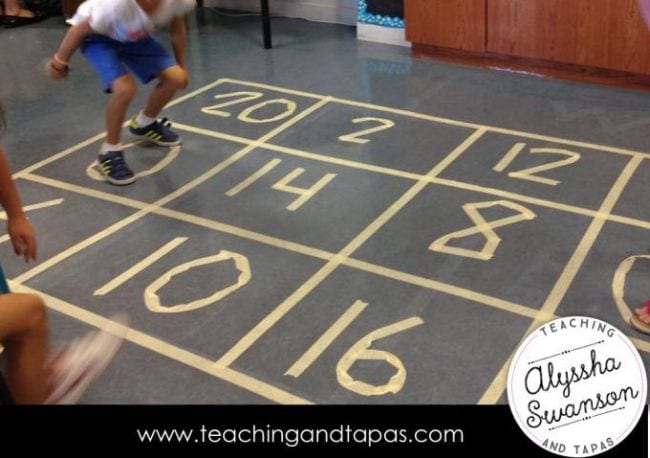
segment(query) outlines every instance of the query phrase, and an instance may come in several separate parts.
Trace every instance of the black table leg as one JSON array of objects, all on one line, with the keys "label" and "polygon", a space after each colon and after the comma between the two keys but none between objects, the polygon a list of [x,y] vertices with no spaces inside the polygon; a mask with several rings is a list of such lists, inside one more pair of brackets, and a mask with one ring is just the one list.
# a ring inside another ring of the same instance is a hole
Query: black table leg
[{"label": "black table leg", "polygon": [[11,393],[1,373],[0,375],[0,405],[14,405],[15,403]]},{"label": "black table leg", "polygon": [[264,45],[265,49],[269,49],[272,47],[271,30],[270,18],[269,5],[268,0],[261,0],[261,5],[262,21],[264,40]]}]

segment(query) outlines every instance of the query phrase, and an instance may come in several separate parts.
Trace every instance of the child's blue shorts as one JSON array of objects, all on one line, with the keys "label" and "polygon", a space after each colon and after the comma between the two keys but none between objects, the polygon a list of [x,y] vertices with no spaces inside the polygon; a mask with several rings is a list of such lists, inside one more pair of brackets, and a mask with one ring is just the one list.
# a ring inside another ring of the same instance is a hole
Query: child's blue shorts
[{"label": "child's blue shorts", "polygon": [[148,36],[137,41],[127,42],[121,42],[102,35],[89,35],[81,46],[81,51],[90,63],[101,76],[105,91],[109,94],[114,80],[128,74],[127,66],[143,83],[147,83],[158,76],[163,70],[176,65],[176,61],[155,38]]}]

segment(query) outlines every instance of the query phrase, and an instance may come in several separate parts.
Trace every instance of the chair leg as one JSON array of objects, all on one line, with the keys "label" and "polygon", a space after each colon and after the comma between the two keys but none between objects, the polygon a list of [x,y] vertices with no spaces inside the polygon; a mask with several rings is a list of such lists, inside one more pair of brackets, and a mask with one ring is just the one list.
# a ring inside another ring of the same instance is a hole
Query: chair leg
[{"label": "chair leg", "polygon": [[0,372],[0,405],[14,405],[15,402],[7,384]]},{"label": "chair leg", "polygon": [[270,16],[269,5],[268,0],[261,0],[262,24],[263,28],[264,44],[265,49],[269,49],[272,48],[271,27],[270,20]]}]

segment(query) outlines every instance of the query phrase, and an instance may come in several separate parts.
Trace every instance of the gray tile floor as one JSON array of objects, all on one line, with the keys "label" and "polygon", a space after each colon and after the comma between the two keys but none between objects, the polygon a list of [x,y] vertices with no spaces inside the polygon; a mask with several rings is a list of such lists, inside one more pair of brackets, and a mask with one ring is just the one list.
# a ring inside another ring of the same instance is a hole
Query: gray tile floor
[{"label": "gray tile floor", "polygon": [[[629,306],[650,297],[648,276],[650,100],[649,94],[413,59],[407,49],[356,41],[354,28],[279,18],[274,21],[274,50],[264,51],[257,18],[226,18],[204,10],[190,19],[189,48],[191,87],[165,111],[185,138],[181,151],[129,145],[128,162],[143,175],[132,187],[116,188],[96,179],[90,167],[101,141],[105,97],[91,69],[76,55],[69,82],[49,82],[40,68],[66,31],[57,18],[24,29],[0,30],[0,98],[8,111],[10,127],[3,140],[26,206],[43,204],[29,211],[39,233],[39,262],[24,266],[3,243],[0,255],[15,289],[43,293],[52,309],[52,331],[57,342],[80,334],[119,311],[128,311],[132,330],[122,352],[85,398],[86,403],[503,403],[503,365],[529,328],[555,315],[589,315],[608,321],[629,333],[649,365],[650,339],[629,329],[612,295],[613,276],[626,257],[633,263],[622,290]],[[366,359],[368,347],[380,352],[379,359]],[[134,105],[134,112],[147,94],[143,89]]]}]

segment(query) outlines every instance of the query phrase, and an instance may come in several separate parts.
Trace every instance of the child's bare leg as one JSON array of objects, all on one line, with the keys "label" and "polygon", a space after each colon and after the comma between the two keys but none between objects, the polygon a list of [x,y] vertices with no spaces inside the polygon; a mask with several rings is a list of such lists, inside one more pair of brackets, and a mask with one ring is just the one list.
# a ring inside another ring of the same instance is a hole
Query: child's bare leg
[{"label": "child's bare leg", "polygon": [[179,66],[177,65],[166,69],[159,75],[159,82],[150,95],[143,111],[144,115],[151,118],[157,118],[164,107],[172,98],[177,91],[187,86],[187,73]]},{"label": "child's bare leg", "polygon": [[106,111],[106,117],[107,143],[115,145],[120,143],[122,126],[126,118],[126,114],[130,104],[136,93],[137,87],[133,76],[127,74],[115,80],[111,86],[112,91]]},{"label": "child's bare leg", "polygon": [[44,402],[48,394],[47,376],[45,370],[45,364],[48,353],[48,332],[46,308],[41,298],[35,295],[11,293],[0,295],[0,340],[5,348],[7,360],[7,381],[17,403],[26,404],[35,404]]}]

